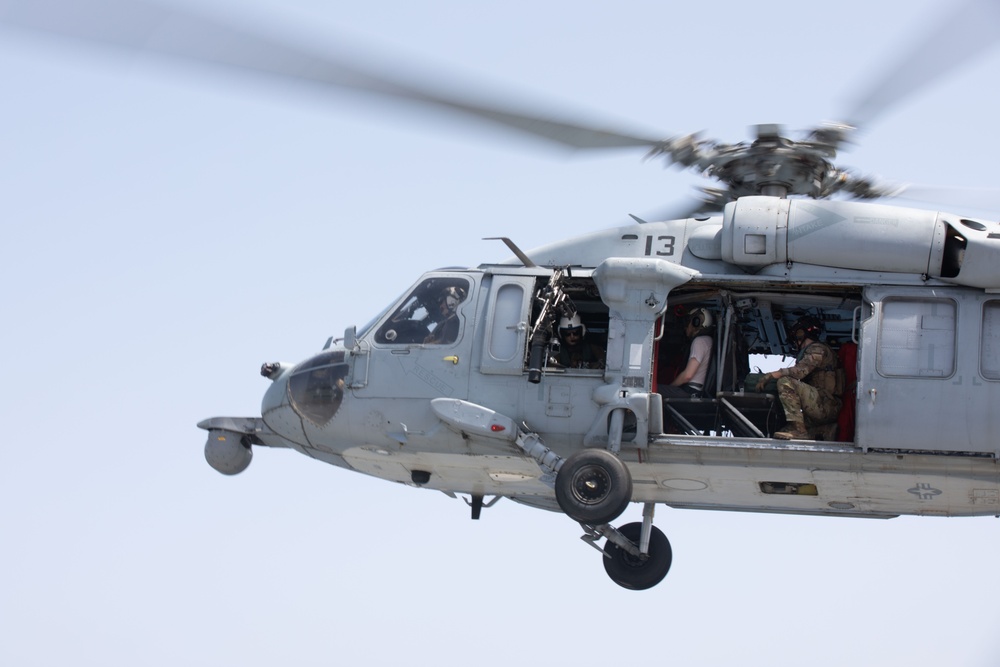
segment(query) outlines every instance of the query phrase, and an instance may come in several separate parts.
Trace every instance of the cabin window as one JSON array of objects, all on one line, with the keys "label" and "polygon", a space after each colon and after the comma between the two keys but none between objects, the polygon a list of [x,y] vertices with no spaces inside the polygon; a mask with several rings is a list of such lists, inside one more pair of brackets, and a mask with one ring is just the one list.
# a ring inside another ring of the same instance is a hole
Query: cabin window
[{"label": "cabin window", "polygon": [[[564,275],[558,281],[558,289],[554,291],[552,279],[548,278],[539,278],[536,283],[530,322],[532,327],[545,326],[546,322],[541,320],[543,311],[550,314],[548,322],[551,327],[544,351],[542,362],[550,371],[576,373],[581,371],[585,374],[605,368],[610,324],[608,307],[602,300],[593,279]],[[530,354],[525,360],[527,370],[531,365]]]},{"label": "cabin window", "polygon": [[877,367],[879,374],[888,377],[946,378],[954,374],[956,353],[956,303],[948,299],[888,298],[882,302],[877,357]]},{"label": "cabin window", "polygon": [[989,379],[1000,380],[1000,300],[992,300],[985,303],[983,309],[983,320],[981,340],[981,370],[984,377]]}]

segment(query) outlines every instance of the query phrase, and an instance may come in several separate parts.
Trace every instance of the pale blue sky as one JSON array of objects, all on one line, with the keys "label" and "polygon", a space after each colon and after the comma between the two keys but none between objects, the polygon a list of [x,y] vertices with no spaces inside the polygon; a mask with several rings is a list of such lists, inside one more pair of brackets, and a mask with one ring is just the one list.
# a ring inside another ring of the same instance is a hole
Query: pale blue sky
[{"label": "pale blue sky", "polygon": [[[481,237],[506,235],[526,249],[605,227],[683,199],[696,177],[643,161],[636,151],[572,157],[525,139],[447,119],[410,118],[310,92],[242,84],[153,65],[49,48],[0,32],[0,238],[6,380],[0,389],[6,435],[0,457],[0,663],[7,665],[345,665],[349,664],[542,665],[635,660],[676,665],[996,665],[1000,660],[1000,581],[995,575],[1000,529],[997,519],[899,519],[878,522],[658,509],[657,522],[674,544],[674,569],[660,586],[639,594],[615,586],[567,518],[503,501],[472,523],[462,502],[335,469],[289,451],[258,450],[247,473],[227,479],[207,467],[197,420],[216,415],[255,415],[267,383],[257,372],[262,361],[302,359],[350,324],[362,324],[429,269],[505,258],[506,249]],[[474,3],[453,1],[342,3],[307,0],[205,1],[231,12],[386,55],[456,70],[481,83],[673,134],[702,130],[724,141],[742,141],[753,123],[776,122],[797,130],[838,116],[861,80],[951,3],[928,1],[805,3],[534,2]],[[937,185],[997,187],[999,51],[994,51],[884,115],[841,162],[888,178]]]}]

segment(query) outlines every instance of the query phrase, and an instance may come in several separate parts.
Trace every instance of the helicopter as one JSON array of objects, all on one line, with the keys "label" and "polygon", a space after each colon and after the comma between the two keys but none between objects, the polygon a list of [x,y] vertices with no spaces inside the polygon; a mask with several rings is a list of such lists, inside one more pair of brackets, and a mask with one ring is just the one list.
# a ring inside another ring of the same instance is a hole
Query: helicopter
[{"label": "helicopter", "polygon": [[[581,148],[632,146],[717,179],[723,187],[706,189],[690,215],[663,221],[642,221],[525,251],[506,238],[514,260],[427,273],[367,325],[349,328],[314,356],[297,364],[267,362],[260,371],[270,382],[259,417],[214,417],[198,423],[208,434],[204,456],[222,474],[238,474],[249,466],[254,446],[289,448],[340,468],[468,499],[473,519],[500,497],[566,515],[579,523],[613,581],[629,589],[651,588],[665,577],[671,566],[671,544],[653,522],[656,503],[671,507],[880,518],[902,515],[981,516],[1000,514],[1000,480],[992,405],[1000,378],[997,257],[1000,226],[992,221],[863,201],[898,194],[900,189],[834,166],[833,159],[854,131],[894,99],[867,101],[843,122],[821,125],[794,141],[777,125],[759,125],[752,143],[722,144],[693,135],[665,139],[553,121],[446,97],[333,64],[313,80],[470,114]],[[805,315],[822,321],[826,344],[855,358],[845,370],[847,421],[819,439],[778,440],[782,416],[776,397],[747,387],[750,354],[794,355],[791,324]],[[686,314],[698,309],[713,313],[713,351],[706,396],[672,400],[659,394],[684,343],[676,334]],[[577,317],[603,358],[602,367],[576,368],[558,364],[559,323]],[[153,20],[207,27],[194,16],[148,4],[102,2],[72,4],[95,16],[127,6],[151,11]],[[104,31],[99,38],[114,45],[206,59],[188,40],[150,42]],[[945,422],[934,413],[958,393],[968,419]],[[612,524],[633,501],[643,505],[643,522],[616,527]],[[271,65],[263,45],[254,42],[224,57],[248,53]],[[35,21],[42,30],[53,3],[35,2]],[[65,34],[94,28],[69,20],[51,30]],[[301,63],[284,57],[288,70],[278,75],[301,76]]]}]

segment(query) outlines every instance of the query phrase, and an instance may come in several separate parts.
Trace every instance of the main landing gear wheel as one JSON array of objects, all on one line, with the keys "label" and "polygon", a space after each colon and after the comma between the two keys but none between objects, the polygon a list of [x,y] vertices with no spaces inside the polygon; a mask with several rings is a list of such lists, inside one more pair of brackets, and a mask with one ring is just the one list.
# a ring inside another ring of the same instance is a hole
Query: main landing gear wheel
[{"label": "main landing gear wheel", "polygon": [[[667,574],[672,564],[672,551],[670,543],[664,533],[654,526],[651,527],[648,555],[636,557],[609,540],[605,545],[603,562],[607,574],[617,584],[629,590],[645,590],[658,584]],[[618,529],[623,536],[635,543],[639,544],[642,528],[642,522],[628,523]]]},{"label": "main landing gear wheel", "polygon": [[630,502],[632,494],[632,481],[628,469],[619,458],[607,450],[587,449],[573,454],[565,460],[558,473],[555,482],[555,493],[560,508],[574,520],[587,525],[599,525],[609,523],[622,514]]}]

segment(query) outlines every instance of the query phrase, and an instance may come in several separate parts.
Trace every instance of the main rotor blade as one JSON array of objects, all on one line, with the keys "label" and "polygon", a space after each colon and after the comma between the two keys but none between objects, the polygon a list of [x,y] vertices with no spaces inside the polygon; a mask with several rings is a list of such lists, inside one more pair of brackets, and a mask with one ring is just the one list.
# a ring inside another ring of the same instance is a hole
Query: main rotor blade
[{"label": "main rotor blade", "polygon": [[985,212],[989,212],[994,215],[1000,212],[1000,189],[984,187],[930,186],[915,184],[902,184],[893,198],[915,201]]},{"label": "main rotor blade", "polygon": [[[331,89],[347,90],[454,112],[482,119],[575,149],[646,147],[662,144],[662,140],[610,127],[593,127],[573,121],[531,114],[446,92],[439,82],[444,78],[434,72],[435,86],[419,83],[414,76],[405,81],[348,63],[348,56],[338,56],[232,27],[213,19],[180,9],[141,0],[0,0],[0,25],[58,37],[94,46],[103,46],[138,55],[152,55]],[[420,77],[429,82],[432,76]],[[451,89],[459,90],[457,82]]]},{"label": "main rotor blade", "polygon": [[905,51],[896,65],[872,82],[867,92],[858,98],[845,120],[855,127],[866,126],[893,104],[945,75],[994,46],[1000,39],[1000,3],[995,0],[966,0],[936,23],[936,27]]}]

